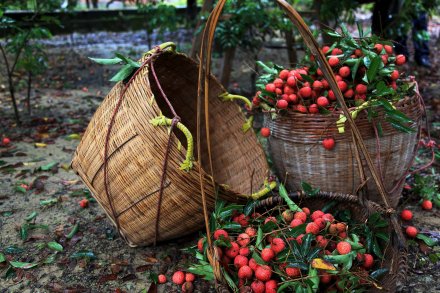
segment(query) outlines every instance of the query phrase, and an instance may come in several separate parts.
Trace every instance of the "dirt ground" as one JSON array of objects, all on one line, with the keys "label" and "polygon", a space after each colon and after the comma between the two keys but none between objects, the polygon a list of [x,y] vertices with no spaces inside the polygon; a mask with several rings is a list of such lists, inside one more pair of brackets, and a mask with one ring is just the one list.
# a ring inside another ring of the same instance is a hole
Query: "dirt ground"
[{"label": "dirt ground", "polygon": [[[37,79],[32,96],[32,116],[27,118],[24,108],[24,89],[19,93],[21,114],[25,123],[20,127],[15,124],[4,80],[0,80],[0,134],[11,139],[11,146],[0,148],[0,250],[10,260],[38,264],[32,268],[12,271],[0,265],[0,292],[148,292],[151,283],[149,279],[150,272],[170,274],[178,268],[183,268],[190,261],[181,251],[182,247],[192,246],[199,235],[192,235],[154,247],[131,248],[123,242],[96,202],[90,202],[90,207],[82,209],[77,202],[90,195],[83,184],[69,167],[70,160],[79,141],[79,137],[86,127],[95,110],[111,87],[111,83],[107,81],[116,67],[104,67],[92,63],[87,57],[111,57],[112,51],[120,51],[135,57],[146,51],[142,33],[113,34],[101,33],[93,35],[77,35],[57,37],[48,45],[50,70]],[[410,245],[409,272],[405,292],[440,292],[440,247],[429,248]],[[428,109],[433,136],[439,143],[440,131],[440,102],[439,73],[440,57],[433,53],[434,70],[423,70],[412,64],[406,69],[417,76]],[[399,209],[409,208],[415,212],[414,224],[434,239],[440,240],[440,212],[437,208],[430,212],[422,211],[419,205],[417,196],[406,191]],[[251,61],[245,53],[240,51],[232,77],[235,90],[249,91],[249,76],[252,71]],[[264,50],[261,54],[261,59],[271,59],[286,64],[285,52],[280,50]],[[197,279],[195,288],[199,292],[212,291],[211,284]],[[159,292],[178,292],[177,286],[169,284],[158,286]],[[46,243],[56,241],[63,246],[63,251],[55,251],[47,247]],[[22,231],[27,217],[34,212],[39,213],[30,223],[28,231]],[[438,38],[431,41],[434,53],[440,49]],[[76,226],[79,230],[70,238],[66,237]],[[179,42],[184,50],[188,48],[183,37]],[[215,59],[214,67],[219,68],[219,59]]]}]

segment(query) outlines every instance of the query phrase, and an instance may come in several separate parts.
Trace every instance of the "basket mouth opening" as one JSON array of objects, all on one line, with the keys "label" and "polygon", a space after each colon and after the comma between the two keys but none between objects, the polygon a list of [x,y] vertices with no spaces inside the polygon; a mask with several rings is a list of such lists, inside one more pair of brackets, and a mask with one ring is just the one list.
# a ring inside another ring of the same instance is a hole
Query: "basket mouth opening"
[{"label": "basket mouth opening", "polygon": [[[236,104],[220,101],[219,95],[227,91],[213,76],[210,81],[210,87],[209,98],[211,151],[213,160],[213,171],[217,183],[229,186],[236,193],[247,193],[251,190],[257,190],[263,184],[266,168],[261,172],[250,171],[255,162],[255,169],[259,166],[267,166],[263,152],[254,133],[242,133],[241,127],[245,120]],[[198,67],[197,63],[183,54],[164,52],[154,62],[154,70],[161,86],[168,99],[182,122],[192,133],[194,140],[194,156],[197,161],[197,93]],[[150,69],[148,73],[149,82],[157,104],[165,116],[172,119],[173,115],[159,89]],[[201,112],[201,140],[202,168],[209,173],[209,161],[205,127],[204,110]],[[186,149],[186,138],[180,131],[175,129],[174,133]],[[257,150],[253,158],[248,155],[249,149],[261,149],[261,156]],[[245,140],[250,145],[242,147]],[[243,180],[246,180],[247,187],[243,187]],[[251,182],[252,173],[256,173]],[[237,123],[237,117],[242,117]]]}]

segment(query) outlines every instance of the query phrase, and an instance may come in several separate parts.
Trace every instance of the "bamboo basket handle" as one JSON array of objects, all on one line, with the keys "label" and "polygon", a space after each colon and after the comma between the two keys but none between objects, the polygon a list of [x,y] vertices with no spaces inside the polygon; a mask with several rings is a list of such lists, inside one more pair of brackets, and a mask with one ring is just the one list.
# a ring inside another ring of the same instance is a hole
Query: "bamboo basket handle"
[{"label": "bamboo basket handle", "polygon": [[[360,160],[359,154],[363,154],[386,209],[390,214],[394,212],[389,203],[388,195],[380,178],[379,174],[367,149],[361,134],[354,121],[345,102],[343,95],[337,84],[334,74],[324,55],[321,51],[317,42],[313,36],[310,30],[296,10],[286,0],[275,0],[279,6],[283,9],[292,22],[299,31],[307,47],[315,57],[317,62],[335,95],[350,126],[353,134],[353,141],[355,146],[358,150],[358,163]],[[198,159],[201,160],[201,145],[200,141],[201,127],[201,108],[203,103],[205,112],[205,126],[211,177],[214,184],[214,177],[212,165],[212,157],[210,145],[209,110],[209,78],[211,71],[211,55],[215,29],[217,25],[220,14],[227,0],[219,0],[216,6],[213,10],[208,18],[203,34],[200,52],[200,60],[198,86],[197,107],[197,135]],[[200,182],[205,223],[207,231],[209,248],[211,245],[211,240],[209,236],[209,228],[208,213],[206,207],[206,200],[204,192],[204,185],[202,171],[200,162],[199,166]],[[397,221],[397,218],[393,214],[392,222],[398,237],[400,244],[402,244],[404,238]]]}]

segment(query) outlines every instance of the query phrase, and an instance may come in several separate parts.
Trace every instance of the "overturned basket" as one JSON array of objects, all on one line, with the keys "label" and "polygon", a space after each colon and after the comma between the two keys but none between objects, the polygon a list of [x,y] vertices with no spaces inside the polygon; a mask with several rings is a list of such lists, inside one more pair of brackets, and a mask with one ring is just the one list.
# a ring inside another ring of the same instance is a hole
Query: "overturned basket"
[{"label": "overturned basket", "polygon": [[[174,52],[174,44],[166,44],[146,54],[141,61],[141,67],[125,85],[122,81],[114,86],[94,115],[74,155],[72,167],[79,175],[128,243],[133,246],[150,244],[178,237],[199,230],[204,223],[199,179],[204,177],[207,209],[213,208],[216,196],[232,202],[243,200],[242,194],[248,194],[262,186],[268,170],[263,151],[252,131],[244,133],[241,127],[246,120],[236,105],[222,102],[218,97],[227,91],[211,76],[209,83],[209,104],[211,108],[209,121],[213,126],[210,132],[211,143],[210,150],[213,155],[212,168],[219,187],[217,193],[210,177],[204,171],[208,166],[206,157],[202,169],[198,168],[198,158],[193,158],[193,148],[192,133],[196,134],[197,116],[196,109],[198,65],[187,56]],[[203,131],[200,136],[201,152],[205,157],[208,146]],[[188,148],[181,147],[187,142]]]},{"label": "overturned basket", "polygon": [[[273,162],[279,176],[290,190],[300,190],[302,181],[313,182],[313,186],[326,191],[332,191],[347,194],[356,194],[357,190],[363,183],[358,171],[358,162],[356,158],[356,151],[349,125],[343,134],[338,132],[337,123],[340,113],[335,113],[328,115],[303,114],[294,112],[290,112],[274,120],[267,119],[271,132],[268,143]],[[405,133],[395,129],[385,120],[383,111],[379,110],[379,116],[375,120],[381,123],[384,135],[380,137],[365,112],[361,112],[355,120],[356,125],[362,136],[371,157],[375,159],[375,165],[380,175],[385,189],[390,196],[390,205],[396,208],[405,181],[406,173],[413,163],[419,138],[418,132],[421,124],[422,110],[420,100],[416,95],[401,100],[394,105],[413,121],[409,127],[415,131],[411,133]],[[371,179],[366,182],[369,199],[379,203],[383,203],[376,185],[372,179],[371,172],[368,170],[366,160],[362,158],[362,167],[366,170],[365,177]],[[325,137],[333,137],[336,143],[333,151],[326,151],[320,144]]]},{"label": "overturned basket", "polygon": [[[385,214],[386,210],[376,203],[371,201],[360,202],[358,197],[352,195],[327,192],[320,192],[312,197],[308,197],[299,192],[290,195],[289,197],[296,202],[313,210],[321,209],[327,204],[333,201],[337,203],[333,208],[335,210],[347,210],[351,212],[352,218],[358,222],[365,222],[372,213],[377,212]],[[390,244],[385,247],[384,254],[381,264],[381,268],[389,270],[380,278],[380,284],[376,284],[376,287],[371,287],[367,292],[395,292],[401,289],[405,281],[407,270],[407,250],[404,248],[399,248],[398,245],[390,240]],[[283,204],[283,199],[279,196],[274,196],[260,201],[256,208],[261,209],[269,208],[273,206]],[[392,226],[390,222],[386,232],[391,233]],[[329,212],[334,213],[331,209]]]}]

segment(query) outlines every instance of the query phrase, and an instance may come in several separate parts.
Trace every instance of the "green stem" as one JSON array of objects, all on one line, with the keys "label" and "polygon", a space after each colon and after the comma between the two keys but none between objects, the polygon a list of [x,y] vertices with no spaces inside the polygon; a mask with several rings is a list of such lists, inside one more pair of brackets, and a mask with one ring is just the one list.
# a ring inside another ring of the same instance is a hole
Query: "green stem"
[{"label": "green stem", "polygon": [[[175,43],[171,42],[166,42],[158,46],[160,50],[164,50],[168,48],[169,48],[171,52],[175,52],[176,51],[176,47]],[[156,50],[156,48],[154,48],[145,53],[144,54],[143,56],[149,55],[155,52]]]},{"label": "green stem", "polygon": [[[194,146],[193,137],[190,131],[181,122],[177,122],[176,127],[181,131],[182,131],[185,136],[187,140],[187,148],[186,157],[184,161],[181,165],[180,169],[186,171],[190,171],[193,166],[194,157],[193,156]],[[171,126],[172,124],[172,119],[166,117],[162,115],[150,120],[150,123],[154,126]]]},{"label": "green stem", "polygon": [[252,104],[250,100],[243,96],[230,94],[226,92],[226,93],[221,94],[219,97],[223,99],[225,101],[241,100],[242,101],[251,109],[252,108]]},{"label": "green stem", "polygon": [[277,186],[276,181],[273,181],[269,182],[266,180],[263,188],[260,190],[254,193],[250,196],[253,200],[257,200],[264,196],[274,189]]}]

